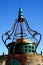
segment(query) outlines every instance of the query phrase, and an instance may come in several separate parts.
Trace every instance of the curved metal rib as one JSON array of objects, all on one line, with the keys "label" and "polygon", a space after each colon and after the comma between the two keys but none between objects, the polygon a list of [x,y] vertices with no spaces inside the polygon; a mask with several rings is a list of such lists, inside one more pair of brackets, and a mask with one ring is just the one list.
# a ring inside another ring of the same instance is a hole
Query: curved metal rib
[{"label": "curved metal rib", "polygon": [[[8,49],[6,41],[9,39],[12,39],[10,38],[14,32],[15,27],[17,22],[17,18],[15,21],[15,23],[12,29],[4,34],[2,36],[2,40],[7,48]],[[4,41],[4,36],[8,36],[7,37]],[[11,34],[8,33],[12,32],[11,33]]]},{"label": "curved metal rib", "polygon": [[[38,44],[37,42],[36,48],[37,48],[41,40],[41,35],[41,34],[34,30],[33,30],[30,28],[26,19],[24,19],[24,23],[25,23],[28,31],[31,36],[35,39],[36,39],[35,36],[38,35],[40,36],[39,39]],[[33,35],[32,33],[33,31]]]}]

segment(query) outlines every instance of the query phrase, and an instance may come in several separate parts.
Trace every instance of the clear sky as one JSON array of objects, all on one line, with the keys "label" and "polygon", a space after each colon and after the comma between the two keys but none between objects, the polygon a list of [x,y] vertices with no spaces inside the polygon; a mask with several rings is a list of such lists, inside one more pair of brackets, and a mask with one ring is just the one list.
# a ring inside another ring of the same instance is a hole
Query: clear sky
[{"label": "clear sky", "polygon": [[10,30],[13,25],[14,21],[18,16],[18,12],[20,6],[21,7],[23,8],[23,12],[24,16],[27,20],[31,28],[36,30],[41,33],[42,37],[42,39],[37,49],[37,52],[40,53],[40,51],[43,51],[43,0],[0,0],[0,54],[2,54],[4,52],[6,55],[8,51],[7,50],[7,49],[2,41],[1,37],[3,33],[4,34],[6,31]]}]

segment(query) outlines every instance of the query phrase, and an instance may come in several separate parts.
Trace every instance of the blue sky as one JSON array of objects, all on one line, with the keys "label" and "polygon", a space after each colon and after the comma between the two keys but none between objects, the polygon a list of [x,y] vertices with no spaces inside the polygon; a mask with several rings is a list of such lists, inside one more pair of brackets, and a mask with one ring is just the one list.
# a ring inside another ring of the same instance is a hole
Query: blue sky
[{"label": "blue sky", "polygon": [[40,51],[43,51],[43,0],[0,0],[0,54],[2,54],[4,52],[6,55],[8,53],[7,49],[2,41],[1,37],[3,33],[4,34],[6,31],[10,30],[13,25],[14,21],[18,16],[18,12],[20,6],[21,7],[23,8],[23,12],[24,16],[27,20],[31,28],[36,30],[41,33],[42,37],[41,41],[37,49],[37,52],[40,53]]}]

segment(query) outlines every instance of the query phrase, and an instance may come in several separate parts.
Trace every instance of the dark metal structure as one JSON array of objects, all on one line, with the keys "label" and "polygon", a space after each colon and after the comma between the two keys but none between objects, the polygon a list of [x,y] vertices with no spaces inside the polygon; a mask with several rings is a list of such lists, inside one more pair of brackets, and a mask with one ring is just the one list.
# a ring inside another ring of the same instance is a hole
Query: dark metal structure
[{"label": "dark metal structure", "polygon": [[[11,52],[12,48],[15,49],[15,47],[17,43],[16,42],[17,39],[22,39],[23,40],[23,38],[27,38],[26,36],[28,36],[29,38],[28,39],[31,38],[31,39],[34,39],[36,41],[35,43],[36,43],[36,50],[40,42],[41,39],[41,34],[34,30],[32,30],[28,24],[27,20],[24,18],[24,16],[23,16],[23,11],[22,11],[22,8],[19,8],[19,15],[18,15],[18,18],[15,20],[14,24],[11,30],[2,35],[2,40],[10,53],[10,52],[13,53],[13,51]],[[28,34],[26,34],[28,30]],[[30,37],[28,36],[29,33]],[[25,28],[27,29],[25,30]],[[10,50],[11,47],[11,50]],[[9,42],[10,41],[10,43]],[[27,31],[26,30],[27,30]],[[26,32],[25,31],[26,31]],[[9,40],[9,41],[8,41]],[[10,40],[11,40],[11,41]],[[7,42],[8,41],[8,42]],[[22,42],[21,43],[22,43]]]}]

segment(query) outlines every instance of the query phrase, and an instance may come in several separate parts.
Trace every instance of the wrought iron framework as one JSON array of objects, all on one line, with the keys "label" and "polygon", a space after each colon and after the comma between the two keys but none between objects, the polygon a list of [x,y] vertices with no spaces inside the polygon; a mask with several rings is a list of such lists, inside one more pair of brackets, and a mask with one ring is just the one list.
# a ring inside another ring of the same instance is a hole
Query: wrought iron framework
[{"label": "wrought iron framework", "polygon": [[[8,50],[8,46],[6,41],[9,39],[10,40],[12,40],[12,43],[16,38],[17,40],[17,37],[20,33],[20,38],[23,39],[23,37],[27,36],[25,34],[24,36],[25,32],[23,33],[23,29],[22,24],[25,23],[28,33],[31,35],[31,38],[36,40],[37,42],[36,48],[37,48],[41,40],[41,34],[36,31],[31,29],[27,21],[23,16],[22,9],[20,7],[19,11],[19,15],[17,19],[15,21],[13,26],[11,30],[2,35],[2,40],[7,48]],[[17,32],[18,24],[20,25],[20,32],[19,33],[15,33]],[[38,40],[36,37],[38,34]],[[7,39],[4,39],[4,35],[6,38]],[[27,35],[28,35],[28,34],[27,33]]]}]

